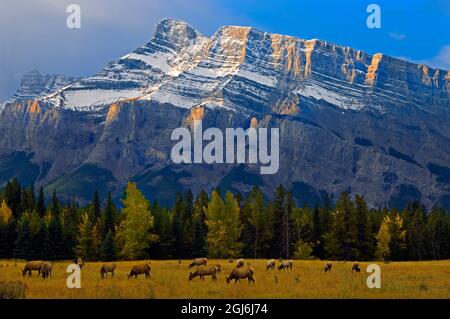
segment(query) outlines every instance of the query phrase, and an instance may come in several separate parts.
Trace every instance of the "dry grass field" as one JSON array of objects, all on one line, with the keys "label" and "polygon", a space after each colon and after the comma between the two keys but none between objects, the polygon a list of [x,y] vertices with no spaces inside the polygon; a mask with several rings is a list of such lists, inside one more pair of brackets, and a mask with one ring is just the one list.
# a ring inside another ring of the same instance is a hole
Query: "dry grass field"
[{"label": "dry grass field", "polygon": [[24,261],[0,260],[0,285],[10,282],[21,281],[26,285],[25,298],[229,298],[445,298],[450,299],[450,260],[444,261],[378,263],[381,267],[381,289],[369,289],[366,284],[368,274],[366,270],[368,262],[360,262],[361,273],[351,273],[352,262],[334,262],[331,273],[323,273],[323,261],[294,261],[293,270],[278,271],[278,269],[265,271],[266,260],[247,260],[254,269],[256,285],[249,285],[245,279],[238,283],[226,283],[226,277],[235,265],[227,260],[210,260],[209,264],[221,263],[223,269],[216,282],[212,282],[211,277],[207,277],[203,282],[198,278],[188,282],[190,260],[152,261],[152,279],[146,279],[143,275],[136,279],[127,279],[127,275],[132,265],[140,262],[117,262],[116,274],[114,278],[101,279],[99,272],[102,263],[87,262],[82,270],[81,289],[67,289],[66,284],[66,267],[71,262],[57,262],[54,267],[52,277],[48,279],[39,278],[35,271],[31,277],[21,275]]}]

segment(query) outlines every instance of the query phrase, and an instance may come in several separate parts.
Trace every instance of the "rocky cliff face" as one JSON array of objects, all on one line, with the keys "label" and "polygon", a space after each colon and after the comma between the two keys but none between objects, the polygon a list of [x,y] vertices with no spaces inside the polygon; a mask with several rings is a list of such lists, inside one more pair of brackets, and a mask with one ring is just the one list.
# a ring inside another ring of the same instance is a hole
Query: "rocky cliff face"
[{"label": "rocky cliff face", "polygon": [[[450,205],[450,72],[402,61],[382,54],[369,55],[363,52],[317,40],[305,40],[283,35],[270,34],[246,27],[223,27],[210,37],[205,37],[182,21],[162,20],[150,42],[116,61],[111,62],[95,76],[71,81],[53,81],[56,85],[52,86],[35,74],[29,75],[13,100],[5,104],[0,117],[0,183],[16,175],[25,182],[33,182],[65,195],[88,199],[94,190],[119,192],[127,180],[132,179],[152,198],[158,197],[167,203],[172,201],[177,191],[190,188],[196,191],[216,187],[247,192],[253,184],[259,184],[268,194],[279,183],[291,186],[298,201],[313,203],[325,192],[335,195],[344,190],[364,194],[371,204],[401,206],[405,201],[419,199],[428,205],[438,204]],[[170,161],[171,140],[170,135],[174,128],[182,126],[190,127],[194,119],[202,119],[204,127],[249,127],[251,121],[259,127],[279,127],[281,135],[280,146],[280,169],[276,175],[259,175],[259,167],[252,165],[176,165]]]}]

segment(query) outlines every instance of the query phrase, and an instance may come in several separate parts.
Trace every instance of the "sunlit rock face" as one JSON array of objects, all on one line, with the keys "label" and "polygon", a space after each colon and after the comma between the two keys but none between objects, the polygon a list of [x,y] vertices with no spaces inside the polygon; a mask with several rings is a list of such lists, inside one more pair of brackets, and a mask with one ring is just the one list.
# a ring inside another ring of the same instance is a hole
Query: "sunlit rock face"
[{"label": "sunlit rock face", "polygon": [[[274,187],[281,183],[291,188],[298,202],[313,204],[326,192],[335,197],[342,191],[364,194],[370,205],[402,206],[406,201],[420,200],[427,205],[442,204],[450,208],[450,72],[404,61],[379,53],[371,54],[319,40],[305,40],[289,36],[265,33],[249,27],[225,26],[209,37],[203,35],[183,21],[164,19],[157,27],[152,39],[148,43],[117,60],[109,63],[94,76],[83,78],[42,75],[36,71],[26,73],[18,92],[0,107],[0,185],[15,175],[27,183],[46,186],[47,191],[55,189],[62,195],[87,200],[96,188],[104,195],[108,190],[119,195],[125,182],[133,179],[150,198],[160,198],[163,203],[172,203],[177,191],[220,188],[247,193],[253,184],[259,184],[269,198]],[[175,142],[170,139],[172,129],[183,126],[191,129],[193,121],[203,120],[204,129],[211,127],[279,127],[281,135],[280,146],[280,169],[275,175],[259,175],[259,165],[176,165],[171,162],[170,151]]]}]

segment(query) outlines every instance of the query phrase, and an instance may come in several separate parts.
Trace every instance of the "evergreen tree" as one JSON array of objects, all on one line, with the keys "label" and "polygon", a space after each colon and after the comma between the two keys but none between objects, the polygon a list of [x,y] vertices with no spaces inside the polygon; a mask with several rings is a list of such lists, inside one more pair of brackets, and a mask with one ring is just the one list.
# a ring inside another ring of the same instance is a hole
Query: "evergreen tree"
[{"label": "evergreen tree", "polygon": [[7,183],[5,187],[5,193],[6,203],[11,210],[14,217],[14,218],[18,219],[20,217],[21,201],[22,189],[20,184],[16,178],[15,177],[12,181],[8,182]]},{"label": "evergreen tree", "polygon": [[331,220],[331,216],[333,209],[330,197],[329,197],[328,193],[324,193],[322,197],[322,206],[319,208],[320,212],[320,223],[321,225],[320,230],[322,235],[330,231],[332,222]]},{"label": "evergreen tree", "polygon": [[292,211],[295,207],[293,196],[291,190],[286,195],[285,211],[283,215],[282,222],[282,234],[281,238],[282,242],[282,252],[284,252],[284,258],[291,258],[293,248],[292,233],[293,232],[292,227],[291,219]]},{"label": "evergreen tree", "polygon": [[283,244],[285,241],[285,235],[283,229],[283,223],[284,217],[286,213],[286,204],[285,202],[286,192],[283,186],[279,185],[276,189],[275,198],[271,207],[271,211],[273,218],[273,232],[272,247],[271,256],[277,258],[283,256],[285,251]]},{"label": "evergreen tree", "polygon": [[427,225],[427,235],[428,249],[430,258],[435,259],[445,259],[450,257],[449,253],[450,251],[450,226],[444,210],[436,207],[434,207],[431,212],[428,218]]},{"label": "evergreen tree", "polygon": [[99,194],[97,190],[94,192],[94,196],[91,204],[93,216],[93,220],[95,220],[96,221],[99,217],[100,219],[101,211],[101,207]]},{"label": "evergreen tree", "polygon": [[76,211],[73,204],[70,205],[61,209],[61,223],[63,232],[64,244],[64,254],[66,258],[75,259],[75,256],[73,248],[76,244]]},{"label": "evergreen tree", "polygon": [[426,255],[425,247],[426,232],[425,209],[417,203],[412,205],[406,210],[405,215],[407,216],[406,223],[406,238],[408,254],[408,260],[419,260],[423,259]]},{"label": "evergreen tree", "polygon": [[312,241],[314,245],[313,248],[313,255],[319,258],[323,258],[324,256],[322,238],[323,231],[321,230],[322,225],[320,213],[320,209],[318,204],[316,204],[314,210],[313,209],[312,224]]},{"label": "evergreen tree", "polygon": [[[66,257],[65,253],[66,251],[63,232],[62,227],[59,216],[60,215],[50,216],[50,221],[48,227],[48,233],[47,231],[48,241],[49,245],[47,253],[47,259],[52,260],[58,260],[62,259]],[[56,207],[53,204],[52,207]]]},{"label": "evergreen tree", "polygon": [[21,208],[21,212],[25,212],[26,211],[31,212],[35,210],[36,208],[36,201],[34,191],[34,185],[32,184],[28,187],[23,189],[22,192],[20,210]]},{"label": "evergreen tree", "polygon": [[184,258],[192,258],[193,254],[192,249],[194,241],[195,235],[195,225],[193,219],[193,194],[189,189],[186,193],[184,200],[185,211],[183,217],[183,250],[184,252],[182,256]]},{"label": "evergreen tree", "polygon": [[105,261],[112,261],[116,259],[117,257],[117,249],[115,241],[114,236],[111,229],[110,228],[102,244],[101,249],[101,259]]},{"label": "evergreen tree", "polygon": [[193,254],[193,257],[202,257],[207,255],[207,240],[208,228],[205,222],[205,213],[204,209],[207,207],[209,199],[207,194],[203,189],[197,197],[194,204],[193,220],[194,226]]},{"label": "evergreen tree", "polygon": [[174,248],[173,250],[175,258],[182,258],[185,252],[184,247],[184,224],[187,207],[180,193],[177,193],[176,198],[175,204],[173,210],[173,224],[174,244]]},{"label": "evergreen tree", "polygon": [[35,209],[30,215],[27,211],[24,215],[27,215],[29,219],[29,227],[30,231],[31,245],[28,258],[35,260],[40,259],[45,259],[45,256],[42,255],[43,243],[45,239],[45,235],[44,222],[40,217]]},{"label": "evergreen tree", "polygon": [[165,259],[172,258],[173,254],[172,250],[174,241],[173,230],[171,215],[167,209],[160,207],[157,201],[155,201],[152,207],[151,211],[154,218],[154,233],[158,236],[158,240],[152,243],[148,250],[148,254],[152,253],[152,256],[157,259]]},{"label": "evergreen tree", "polygon": [[357,237],[356,248],[359,252],[359,259],[367,260],[373,257],[374,252],[374,248],[373,235],[371,232],[371,228],[369,216],[369,211],[365,200],[363,196],[356,195],[355,199],[355,203],[357,226]]},{"label": "evergreen tree", "polygon": [[115,227],[116,221],[117,209],[112,199],[111,193],[108,193],[107,198],[103,212],[102,217],[102,238],[106,238],[107,233],[110,231],[114,234],[115,234]]},{"label": "evergreen tree", "polygon": [[56,194],[56,190],[53,190],[53,192],[51,204],[50,209],[52,216],[56,217],[54,218],[59,218],[60,212],[60,204]]},{"label": "evergreen tree", "polygon": [[17,226],[17,238],[15,243],[14,254],[14,258],[25,259],[29,259],[32,245],[32,241],[29,224],[29,218],[27,215],[23,215],[20,219]]},{"label": "evergreen tree", "polygon": [[46,210],[45,201],[45,197],[43,189],[43,187],[40,187],[39,194],[37,202],[37,210],[41,218],[43,218],[45,215]]}]

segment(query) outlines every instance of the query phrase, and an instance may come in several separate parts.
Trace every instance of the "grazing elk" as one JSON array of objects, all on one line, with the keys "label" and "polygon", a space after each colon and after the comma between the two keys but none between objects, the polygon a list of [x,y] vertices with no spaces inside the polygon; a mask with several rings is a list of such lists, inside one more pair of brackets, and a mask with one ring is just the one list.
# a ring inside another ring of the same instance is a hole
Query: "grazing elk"
[{"label": "grazing elk", "polygon": [[358,262],[355,261],[352,266],[352,273],[355,272],[360,272],[361,270],[361,269]]},{"label": "grazing elk", "polygon": [[241,258],[237,260],[236,263],[236,268],[240,268],[244,266],[245,264],[245,260]]},{"label": "grazing elk", "polygon": [[195,272],[190,272],[189,279],[189,281],[198,276],[203,281],[205,276],[210,276],[212,277],[212,281],[216,281],[217,279],[216,275],[218,271],[215,265],[210,267],[202,267],[198,268]]},{"label": "grazing elk", "polygon": [[189,266],[189,268],[191,268],[195,266],[206,266],[206,265],[208,261],[208,259],[206,258],[195,258]]},{"label": "grazing elk", "polygon": [[268,261],[266,265],[266,270],[270,270],[268,269],[274,270],[276,263],[277,262],[273,259],[272,259]]},{"label": "grazing elk", "polygon": [[132,268],[129,274],[128,275],[128,279],[131,277],[137,278],[138,275],[145,274],[146,279],[151,277],[151,267],[150,263],[144,263],[146,264],[134,265]]},{"label": "grazing elk", "polygon": [[217,264],[214,266],[217,270],[217,273],[221,273],[221,264]]},{"label": "grazing elk", "polygon": [[44,262],[41,267],[41,271],[40,272],[42,276],[44,279],[50,277],[52,272],[53,264],[52,262]]},{"label": "grazing elk", "polygon": [[114,263],[104,263],[100,269],[100,274],[102,278],[105,278],[105,275],[107,278],[107,274],[110,273],[111,273],[111,278],[115,277],[114,276],[114,272],[116,268],[116,264]]},{"label": "grazing elk", "polygon": [[282,261],[278,268],[279,270],[283,270],[288,269],[292,270],[293,264],[293,260],[285,260],[283,261]]},{"label": "grazing elk", "polygon": [[255,283],[255,281],[253,277],[254,271],[251,267],[246,267],[248,268],[237,268],[233,269],[229,276],[225,279],[228,284],[230,281],[234,279],[235,283],[243,279],[247,278],[249,284],[251,283]]},{"label": "grazing elk", "polygon": [[23,277],[28,271],[29,276],[33,275],[32,274],[32,271],[38,271],[38,275],[40,275],[41,271],[42,264],[45,263],[42,261],[30,261],[26,263],[23,270],[22,271]]},{"label": "grazing elk", "polygon": [[327,262],[326,264],[325,262],[324,268],[324,272],[331,272],[332,267],[332,263],[331,262]]}]

